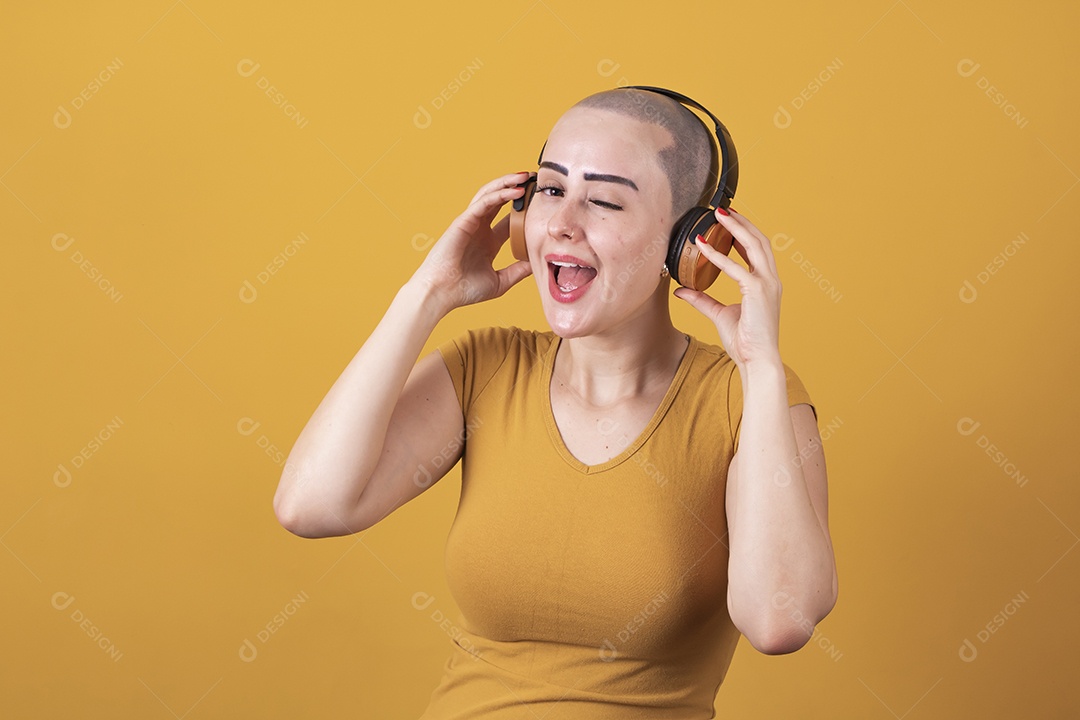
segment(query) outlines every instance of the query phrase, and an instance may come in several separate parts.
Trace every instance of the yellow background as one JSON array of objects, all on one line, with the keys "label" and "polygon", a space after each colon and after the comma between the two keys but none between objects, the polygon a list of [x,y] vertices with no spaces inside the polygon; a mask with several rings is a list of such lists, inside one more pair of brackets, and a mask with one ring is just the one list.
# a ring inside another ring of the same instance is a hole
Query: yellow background
[{"label": "yellow background", "polygon": [[[0,699],[6,717],[417,717],[437,682],[451,642],[437,620],[457,614],[444,582],[441,555],[461,487],[458,471],[363,535],[313,541],[292,537],[275,519],[270,503],[292,441],[432,243],[486,180],[531,167],[552,123],[578,98],[619,84],[655,84],[694,96],[726,122],[739,151],[742,175],[734,204],[773,240],[783,283],[782,353],[816,400],[828,459],[831,521],[840,581],[840,601],[806,648],[770,658],[741,641],[717,703],[719,717],[883,718],[1064,717],[1080,709],[1076,669],[1080,508],[1075,459],[1077,416],[1075,289],[1080,170],[1075,2],[783,4],[524,2],[277,5],[150,2],[6,4],[1,25],[0,217],[6,254],[3,287],[4,458],[0,563],[5,592]],[[547,329],[530,279],[500,300],[456,311],[437,328],[429,347],[472,327],[497,324]],[[677,325],[716,342],[715,329],[673,298]],[[738,291],[721,277],[712,294],[733,301]],[[416,592],[435,598],[423,611],[412,604]]]}]

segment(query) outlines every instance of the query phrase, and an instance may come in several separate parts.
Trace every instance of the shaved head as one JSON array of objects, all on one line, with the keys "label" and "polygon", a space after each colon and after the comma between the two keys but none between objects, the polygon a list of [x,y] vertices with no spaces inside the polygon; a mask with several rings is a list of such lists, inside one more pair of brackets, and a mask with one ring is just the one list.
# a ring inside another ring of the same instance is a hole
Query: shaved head
[{"label": "shaved head", "polygon": [[605,110],[646,123],[661,126],[670,134],[673,141],[658,151],[658,163],[669,182],[671,191],[673,218],[679,218],[690,208],[708,203],[715,189],[719,170],[717,150],[709,129],[698,116],[676,100],[655,92],[625,88],[617,88],[599,92],[584,98],[571,108],[585,108]]}]

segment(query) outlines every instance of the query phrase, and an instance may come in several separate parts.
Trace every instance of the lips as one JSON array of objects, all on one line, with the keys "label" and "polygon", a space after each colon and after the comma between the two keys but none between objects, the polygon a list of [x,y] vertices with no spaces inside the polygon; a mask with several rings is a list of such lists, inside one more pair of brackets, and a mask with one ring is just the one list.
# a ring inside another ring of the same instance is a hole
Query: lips
[{"label": "lips", "polygon": [[545,256],[548,265],[549,291],[554,299],[560,302],[573,302],[583,296],[590,285],[597,275],[597,269],[578,258],[567,255],[552,255]]}]

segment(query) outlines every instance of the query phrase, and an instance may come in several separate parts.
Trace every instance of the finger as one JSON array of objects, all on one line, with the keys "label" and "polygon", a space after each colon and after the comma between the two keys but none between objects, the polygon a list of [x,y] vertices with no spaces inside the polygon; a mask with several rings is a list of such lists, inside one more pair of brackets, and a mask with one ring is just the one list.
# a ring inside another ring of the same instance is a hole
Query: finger
[{"label": "finger", "polygon": [[508,240],[510,232],[510,215],[506,215],[497,223],[491,228],[495,239],[500,247]]},{"label": "finger", "polygon": [[756,271],[761,267],[760,262],[755,262],[748,247],[748,243],[746,239],[746,230],[736,218],[729,216],[725,216],[717,211],[714,213],[718,222],[724,226],[732,236],[732,245],[738,256],[744,260],[751,274]]},{"label": "finger", "polygon": [[501,176],[490,181],[480,188],[469,203],[471,205],[484,195],[493,190],[510,186],[514,186],[525,181],[532,172],[517,172]]},{"label": "finger", "polygon": [[760,242],[763,254],[767,260],[773,274],[778,277],[778,271],[774,252],[770,239],[763,234],[748,218],[728,207],[731,216],[735,218],[749,230]]},{"label": "finger", "polygon": [[524,190],[515,186],[504,188],[497,188],[480,200],[480,203],[485,205],[485,209],[482,215],[484,223],[490,227],[495,217],[506,203],[521,197]]},{"label": "finger", "polygon": [[493,190],[514,185],[522,181],[518,177],[524,177],[524,173],[510,173],[512,174],[503,175],[493,179],[481,186],[468,205],[471,205],[485,195]]},{"label": "finger", "polygon": [[718,210],[714,214],[716,218],[732,235],[739,253],[746,261],[753,272],[764,272],[775,276],[777,272],[775,262],[771,256],[771,247],[767,251],[763,246],[769,243],[750,221],[738,214],[732,215],[725,215]]},{"label": "finger", "polygon": [[532,269],[531,264],[527,261],[518,261],[498,271],[497,270],[498,284],[497,296],[501,296],[512,287],[525,278],[532,274]]},{"label": "finger", "polygon": [[708,260],[730,276],[734,280],[741,283],[749,279],[751,274],[749,270],[733,260],[733,259],[722,253],[706,243],[699,240],[697,243],[700,253]]},{"label": "finger", "polygon": [[727,306],[703,292],[684,287],[680,287],[675,290],[673,294],[677,297],[685,301],[707,317],[714,318],[717,313]]},{"label": "finger", "polygon": [[459,218],[464,229],[469,232],[475,232],[481,223],[490,226],[495,216],[504,204],[515,197],[520,196],[522,189],[515,187],[505,187],[494,189],[481,196],[472,204],[466,210]]}]

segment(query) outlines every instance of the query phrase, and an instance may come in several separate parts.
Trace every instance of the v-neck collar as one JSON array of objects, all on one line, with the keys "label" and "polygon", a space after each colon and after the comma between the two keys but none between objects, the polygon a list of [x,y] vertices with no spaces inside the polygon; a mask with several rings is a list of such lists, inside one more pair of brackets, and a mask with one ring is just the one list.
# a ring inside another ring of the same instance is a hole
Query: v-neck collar
[{"label": "v-neck collar", "polygon": [[615,467],[634,455],[649,438],[663,419],[674,400],[689,369],[700,344],[696,337],[690,336],[690,342],[681,359],[680,363],[664,397],[652,417],[649,423],[635,440],[614,457],[598,465],[587,465],[572,454],[566,446],[555,419],[551,402],[551,382],[555,360],[562,338],[555,334],[545,355],[540,379],[544,420],[549,432],[550,439],[558,453],[571,468],[583,474],[595,474]]}]

